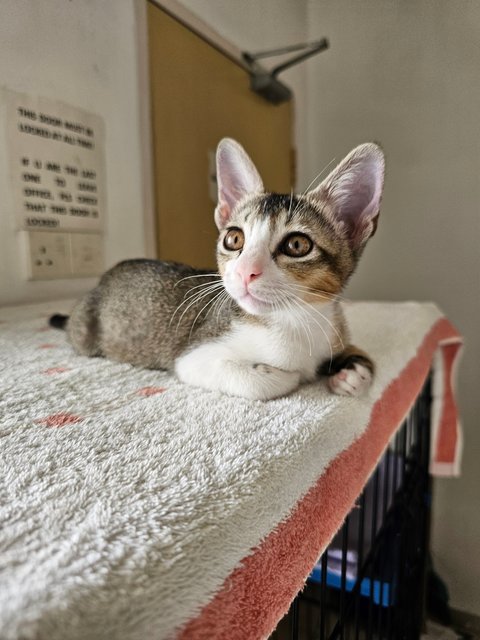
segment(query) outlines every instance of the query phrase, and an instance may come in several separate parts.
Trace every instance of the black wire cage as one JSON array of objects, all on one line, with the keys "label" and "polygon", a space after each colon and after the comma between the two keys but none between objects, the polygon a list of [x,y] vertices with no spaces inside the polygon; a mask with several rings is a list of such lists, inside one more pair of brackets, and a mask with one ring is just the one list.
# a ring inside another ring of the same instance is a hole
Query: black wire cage
[{"label": "black wire cage", "polygon": [[429,474],[431,382],[429,378],[405,421],[396,434],[340,530],[316,564],[304,589],[298,595],[271,640],[365,640],[381,638],[408,639],[419,639],[424,621],[425,591],[428,551],[431,492],[431,480]]}]

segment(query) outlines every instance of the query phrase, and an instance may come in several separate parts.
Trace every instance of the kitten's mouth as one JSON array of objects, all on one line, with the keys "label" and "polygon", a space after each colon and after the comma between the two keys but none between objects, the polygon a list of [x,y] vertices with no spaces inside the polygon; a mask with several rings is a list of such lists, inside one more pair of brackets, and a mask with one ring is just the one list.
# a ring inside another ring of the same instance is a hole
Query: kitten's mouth
[{"label": "kitten's mouth", "polygon": [[240,283],[226,279],[224,284],[226,289],[229,294],[237,303],[242,309],[253,315],[261,315],[265,313],[269,313],[272,310],[273,306],[272,302],[264,298],[256,292],[252,292],[247,286],[241,286]]},{"label": "kitten's mouth", "polygon": [[271,309],[271,303],[261,298],[254,294],[248,291],[243,295],[236,299],[242,307],[249,312],[254,314],[258,314],[266,311]]}]

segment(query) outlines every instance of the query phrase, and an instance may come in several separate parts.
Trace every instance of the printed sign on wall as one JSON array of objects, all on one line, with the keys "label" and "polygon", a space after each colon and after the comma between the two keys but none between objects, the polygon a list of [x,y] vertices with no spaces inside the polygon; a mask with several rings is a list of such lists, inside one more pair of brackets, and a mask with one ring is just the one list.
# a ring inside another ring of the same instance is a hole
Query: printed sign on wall
[{"label": "printed sign on wall", "polygon": [[11,176],[14,197],[16,228],[32,230],[101,231],[104,226],[106,199],[105,163],[104,158],[104,123],[100,117],[60,102],[7,91],[7,121]]}]

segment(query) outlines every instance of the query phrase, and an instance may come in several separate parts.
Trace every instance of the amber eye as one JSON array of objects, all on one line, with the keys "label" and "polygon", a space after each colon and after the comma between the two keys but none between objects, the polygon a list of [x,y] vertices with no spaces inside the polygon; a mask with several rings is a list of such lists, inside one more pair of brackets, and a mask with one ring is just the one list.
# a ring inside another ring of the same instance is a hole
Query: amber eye
[{"label": "amber eye", "polygon": [[313,246],[312,240],[307,236],[303,234],[290,234],[284,241],[281,247],[281,251],[286,255],[292,257],[302,257],[308,254],[311,250]]},{"label": "amber eye", "polygon": [[230,251],[237,251],[242,249],[244,244],[244,235],[241,229],[237,228],[231,228],[224,237],[223,244],[226,249]]}]

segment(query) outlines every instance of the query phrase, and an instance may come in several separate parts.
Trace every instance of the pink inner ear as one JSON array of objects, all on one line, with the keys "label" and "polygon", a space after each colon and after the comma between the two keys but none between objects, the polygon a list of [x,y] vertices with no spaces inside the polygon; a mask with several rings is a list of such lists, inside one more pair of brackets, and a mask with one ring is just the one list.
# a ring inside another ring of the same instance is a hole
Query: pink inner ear
[{"label": "pink inner ear", "polygon": [[346,192],[340,197],[335,210],[339,219],[344,222],[348,231],[352,245],[357,247],[364,243],[373,233],[376,227],[378,220],[381,191],[379,194],[374,184],[365,182],[361,180],[358,185],[352,184],[350,191]]},{"label": "pink inner ear", "polygon": [[220,203],[220,200],[215,210],[215,221],[217,226],[220,230],[224,228],[228,223],[228,221],[231,215],[231,209],[225,201]]},{"label": "pink inner ear", "polygon": [[253,163],[242,147],[232,139],[224,139],[219,144],[217,151],[218,204],[215,215],[216,224],[221,228],[226,225],[237,203],[244,197],[250,193],[255,193],[263,191],[263,183]]},{"label": "pink inner ear", "polygon": [[365,144],[353,150],[312,194],[323,201],[327,201],[336,219],[344,223],[351,243],[354,248],[361,246],[374,233],[378,220],[379,210],[383,186],[384,166],[383,153],[376,144]]},{"label": "pink inner ear", "polygon": [[340,198],[339,207],[339,213],[346,221],[349,220],[354,221],[358,216],[363,217],[368,216],[374,204],[374,190],[370,184],[363,184],[360,182],[358,186],[352,185],[352,189],[348,194],[346,192],[344,202]]}]

